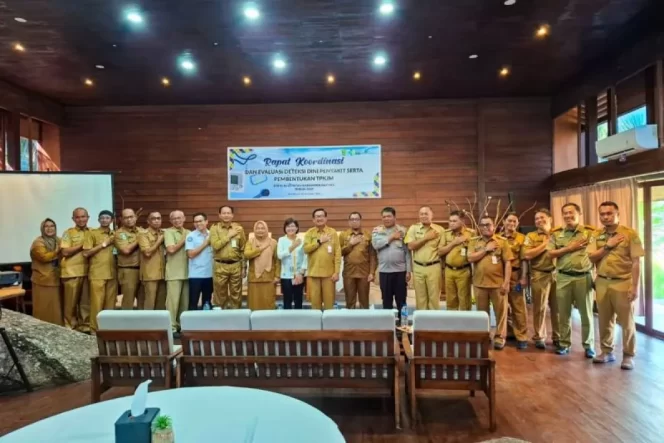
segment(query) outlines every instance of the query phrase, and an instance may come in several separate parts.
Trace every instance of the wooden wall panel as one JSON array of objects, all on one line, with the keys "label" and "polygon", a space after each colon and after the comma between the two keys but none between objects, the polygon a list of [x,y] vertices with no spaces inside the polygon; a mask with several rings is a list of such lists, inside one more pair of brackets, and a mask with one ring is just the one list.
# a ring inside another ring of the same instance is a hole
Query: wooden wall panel
[{"label": "wooden wall panel", "polygon": [[[66,108],[67,124],[63,127],[61,152],[63,170],[116,171],[116,211],[123,206],[167,212],[177,208],[183,209],[189,221],[196,210],[206,211],[216,222],[218,205],[227,202],[226,148],[230,146],[264,146],[382,144],[383,198],[379,200],[243,201],[230,202],[236,209],[236,218],[249,229],[257,218],[266,220],[272,230],[280,231],[284,219],[292,215],[309,227],[312,209],[320,206],[328,209],[330,224],[337,228],[345,228],[348,212],[361,210],[368,227],[378,224],[383,206],[394,206],[401,223],[415,222],[420,205],[432,205],[437,219],[448,218],[444,199],[462,202],[478,189],[477,111],[487,106],[489,116],[488,149],[497,149],[503,158],[490,167],[490,189],[505,193],[513,189],[521,205],[528,205],[533,196],[548,195],[548,189],[533,191],[532,186],[544,182],[551,173],[551,124],[548,116],[549,102],[540,100],[479,102],[471,100],[443,101],[259,105],[81,108]],[[525,160],[523,174],[518,177],[509,177],[515,159]],[[515,113],[518,122],[512,122],[511,113]]]},{"label": "wooden wall panel", "polygon": [[58,103],[37,93],[32,92],[0,80],[0,108],[5,109],[51,123],[58,125],[63,123],[64,108]]}]

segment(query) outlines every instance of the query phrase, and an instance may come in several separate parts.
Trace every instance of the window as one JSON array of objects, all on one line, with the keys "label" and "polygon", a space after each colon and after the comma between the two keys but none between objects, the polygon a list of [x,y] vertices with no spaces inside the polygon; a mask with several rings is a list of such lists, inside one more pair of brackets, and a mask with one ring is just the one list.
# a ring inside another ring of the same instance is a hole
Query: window
[{"label": "window", "polygon": [[608,121],[604,121],[604,122],[598,124],[597,129],[597,141],[602,140],[608,137]]},{"label": "window", "polygon": [[633,110],[618,116],[617,123],[617,131],[620,133],[638,127],[645,126],[647,123],[647,113],[646,106],[642,106]]}]

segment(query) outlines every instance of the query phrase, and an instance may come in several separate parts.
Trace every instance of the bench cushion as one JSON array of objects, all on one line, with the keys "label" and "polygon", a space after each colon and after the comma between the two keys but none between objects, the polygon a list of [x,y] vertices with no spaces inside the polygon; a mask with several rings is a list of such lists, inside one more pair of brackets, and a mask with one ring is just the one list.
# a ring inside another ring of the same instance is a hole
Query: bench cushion
[{"label": "bench cushion", "polygon": [[278,310],[276,311],[254,311],[251,315],[251,330],[322,330],[322,312],[318,310]]},{"label": "bench cushion", "polygon": [[172,330],[172,326],[169,312],[165,310],[138,310],[134,311],[126,310],[104,310],[99,313],[97,318],[99,330],[124,330],[128,331],[135,330],[163,330],[167,331],[169,348],[168,353],[173,353],[174,349]]},{"label": "bench cushion", "polygon": [[322,317],[323,330],[395,330],[395,318],[392,310],[369,310],[365,309],[353,310],[325,310]]},{"label": "bench cushion", "polygon": [[484,311],[447,311],[443,310],[437,311],[416,310],[414,314],[413,319],[413,330],[434,331],[476,332],[486,332],[490,330],[489,321],[489,317]]},{"label": "bench cushion", "polygon": [[182,331],[237,331],[250,330],[251,326],[250,317],[252,312],[248,309],[238,309],[236,310],[221,310],[199,311],[188,311],[182,313],[180,321]]}]

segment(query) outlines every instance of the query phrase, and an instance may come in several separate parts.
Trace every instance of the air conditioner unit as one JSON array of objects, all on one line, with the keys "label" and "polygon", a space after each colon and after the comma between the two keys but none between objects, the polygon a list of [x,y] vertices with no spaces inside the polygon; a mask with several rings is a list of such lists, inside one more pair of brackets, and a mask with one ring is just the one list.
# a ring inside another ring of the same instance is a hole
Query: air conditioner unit
[{"label": "air conditioner unit", "polygon": [[616,134],[596,142],[596,151],[598,158],[600,158],[608,160],[630,155],[650,149],[655,149],[659,147],[657,132],[657,125],[646,125]]}]

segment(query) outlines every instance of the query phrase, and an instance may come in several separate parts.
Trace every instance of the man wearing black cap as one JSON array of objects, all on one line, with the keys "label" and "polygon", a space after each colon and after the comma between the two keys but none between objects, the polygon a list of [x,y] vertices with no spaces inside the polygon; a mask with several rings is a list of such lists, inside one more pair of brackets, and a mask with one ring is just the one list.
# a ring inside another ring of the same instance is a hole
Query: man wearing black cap
[{"label": "man wearing black cap", "polygon": [[98,220],[100,227],[89,232],[85,239],[83,247],[83,254],[89,261],[88,277],[90,286],[90,328],[93,335],[97,329],[97,316],[101,310],[115,308],[117,293],[117,280],[115,258],[113,254],[114,234],[110,227],[113,217],[113,212],[105,210],[100,212]]}]

